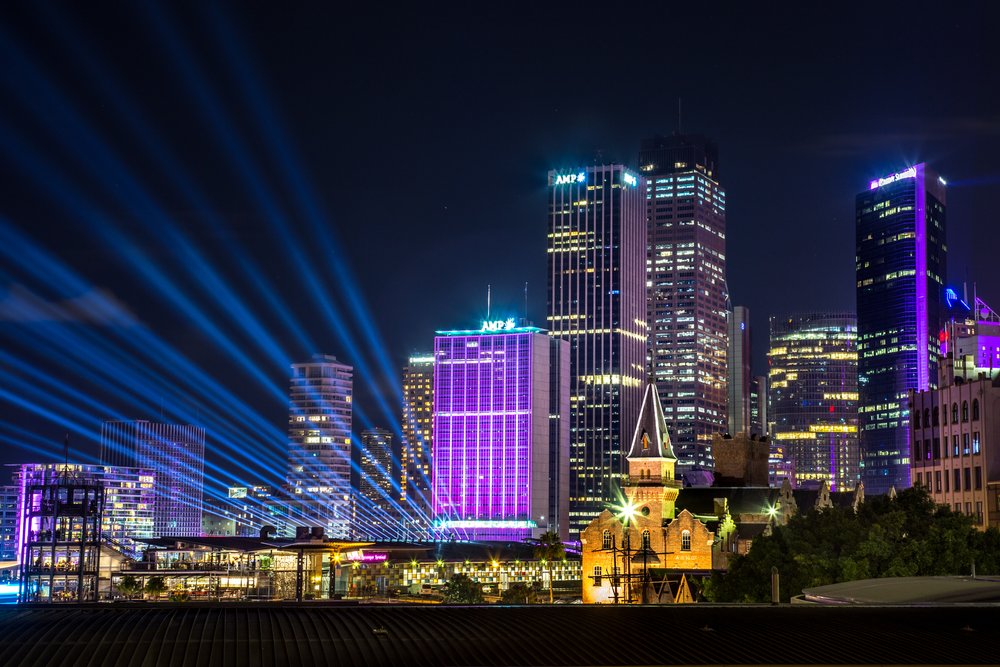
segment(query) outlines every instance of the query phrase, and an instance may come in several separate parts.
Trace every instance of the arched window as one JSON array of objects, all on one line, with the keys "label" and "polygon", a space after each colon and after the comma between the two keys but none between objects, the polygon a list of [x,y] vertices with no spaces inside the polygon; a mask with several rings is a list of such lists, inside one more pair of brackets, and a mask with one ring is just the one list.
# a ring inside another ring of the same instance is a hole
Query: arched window
[{"label": "arched window", "polygon": [[931,426],[930,417],[930,410],[927,408],[925,408],[923,414],[923,423],[925,428]]},{"label": "arched window", "polygon": [[913,429],[920,429],[921,427],[920,413],[919,410],[915,410],[913,414],[914,419],[913,420]]},{"label": "arched window", "polygon": [[611,549],[612,545],[611,540],[611,534],[609,530],[604,530],[602,537],[602,549]]},{"label": "arched window", "polygon": [[953,402],[952,409],[952,413],[951,420],[952,424],[958,424],[958,404]]},{"label": "arched window", "polygon": [[684,530],[681,535],[681,551],[691,551],[691,538],[690,531]]},{"label": "arched window", "polygon": [[972,408],[972,419],[977,421],[980,417],[979,412],[979,403],[978,399],[973,399]]},{"label": "arched window", "polygon": [[913,460],[921,460],[921,444],[919,439],[914,441],[914,451]]},{"label": "arched window", "polygon": [[936,406],[932,411],[933,426],[938,426],[939,424],[939,410]]},{"label": "arched window", "polygon": [[650,531],[645,529],[642,533],[642,550],[650,550]]},{"label": "arched window", "polygon": [[962,406],[962,422],[969,422],[969,406],[967,401],[963,401]]}]

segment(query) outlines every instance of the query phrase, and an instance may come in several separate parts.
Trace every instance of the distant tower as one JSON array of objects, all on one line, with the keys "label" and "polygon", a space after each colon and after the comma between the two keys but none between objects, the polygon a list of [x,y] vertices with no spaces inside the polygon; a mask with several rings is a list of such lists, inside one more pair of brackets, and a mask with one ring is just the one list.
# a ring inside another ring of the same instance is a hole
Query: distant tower
[{"label": "distant tower", "polygon": [[615,499],[626,479],[625,450],[639,409],[646,370],[646,196],[644,179],[623,165],[602,165],[549,172],[548,268],[549,272],[548,321],[551,336],[569,341],[569,391],[574,400],[570,403],[569,512],[570,532],[577,533]]},{"label": "distant tower", "polygon": [[732,434],[745,433],[749,434],[752,430],[751,413],[753,409],[751,398],[752,370],[752,356],[749,308],[737,305],[733,310],[729,323],[728,372],[728,431]]},{"label": "distant tower", "polygon": [[153,530],[156,536],[197,536],[201,534],[204,477],[205,443],[205,428],[198,426],[136,420],[132,421],[105,421],[102,427],[100,457],[102,465],[133,468],[151,471],[155,477],[155,495],[156,499]]},{"label": "distant tower", "polygon": [[331,537],[348,537],[351,514],[351,448],[353,367],[338,361],[333,355],[315,354],[309,362],[293,364],[290,388],[288,440],[289,467],[287,481],[301,515],[295,524],[322,526]]},{"label": "distant tower", "polygon": [[426,532],[430,525],[433,436],[434,357],[432,353],[410,356],[407,366],[403,370],[402,387],[403,391],[401,460],[400,503],[403,509],[409,516],[404,518],[410,529],[418,535]]},{"label": "distant tower", "polygon": [[356,512],[358,517],[357,527],[360,533],[372,539],[399,538],[399,518],[396,506],[396,493],[393,488],[393,479],[398,476],[393,454],[393,433],[385,428],[371,428],[361,432],[360,467],[360,474]]},{"label": "distant tower", "polygon": [[944,321],[944,282],[946,275],[945,181],[924,164],[919,164],[871,182],[868,189],[856,196],[856,259],[859,374],[860,442],[863,468],[862,475],[867,494],[880,494],[910,486],[910,431],[909,390],[924,391],[937,387],[938,336]]},{"label": "distant tower", "polygon": [[719,179],[717,146],[704,136],[675,134],[643,140],[640,150],[640,167],[647,180],[648,231],[649,347],[653,370],[681,471],[696,465],[711,467],[711,435],[724,431],[727,425],[727,327],[728,295],[726,284],[726,195]]},{"label": "distant tower", "polygon": [[852,491],[859,480],[858,415],[858,374],[857,320],[852,313],[807,313],[781,317],[772,317],[770,323],[770,418],[773,424],[772,440],[791,464],[797,486],[818,486],[825,481],[833,491]]}]

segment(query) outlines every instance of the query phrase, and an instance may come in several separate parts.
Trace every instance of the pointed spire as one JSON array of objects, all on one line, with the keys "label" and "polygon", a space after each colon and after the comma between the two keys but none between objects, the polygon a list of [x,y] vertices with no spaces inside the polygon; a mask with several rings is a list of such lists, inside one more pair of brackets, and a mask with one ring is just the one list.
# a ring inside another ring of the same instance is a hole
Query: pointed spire
[{"label": "pointed spire", "polygon": [[655,384],[650,372],[646,385],[639,418],[627,458],[663,458],[676,461],[668,432],[663,410]]}]

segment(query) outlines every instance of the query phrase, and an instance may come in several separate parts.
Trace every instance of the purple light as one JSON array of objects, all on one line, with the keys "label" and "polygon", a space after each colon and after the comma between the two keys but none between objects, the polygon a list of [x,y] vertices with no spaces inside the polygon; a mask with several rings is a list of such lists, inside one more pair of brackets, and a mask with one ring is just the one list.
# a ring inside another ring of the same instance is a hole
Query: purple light
[{"label": "purple light", "polygon": [[928,303],[927,248],[926,191],[924,165],[922,163],[901,173],[916,179],[915,188],[915,257],[916,300],[917,370],[917,391],[927,391],[930,383],[928,340],[929,333],[928,324]]},{"label": "purple light", "polygon": [[[525,521],[532,519],[531,463],[534,450],[532,396],[536,344],[548,345],[548,338],[541,333],[504,331],[495,333],[468,332],[464,335],[439,335],[435,339],[433,491],[433,512],[436,524],[447,527],[449,522],[468,527],[457,531],[471,536],[478,531],[477,524],[492,534],[502,529],[490,525],[494,522]],[[529,536],[530,527],[513,531],[522,536]]]}]

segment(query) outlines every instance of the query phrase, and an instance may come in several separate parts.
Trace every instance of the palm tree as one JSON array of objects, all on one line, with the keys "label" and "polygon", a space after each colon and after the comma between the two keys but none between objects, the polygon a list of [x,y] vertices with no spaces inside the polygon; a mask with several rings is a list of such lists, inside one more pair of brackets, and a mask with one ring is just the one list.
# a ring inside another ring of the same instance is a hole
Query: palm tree
[{"label": "palm tree", "polygon": [[549,601],[551,605],[554,601],[553,584],[553,561],[562,560],[565,556],[565,548],[558,534],[552,531],[548,531],[540,536],[537,540],[534,550],[534,558],[546,565],[549,576]]}]

